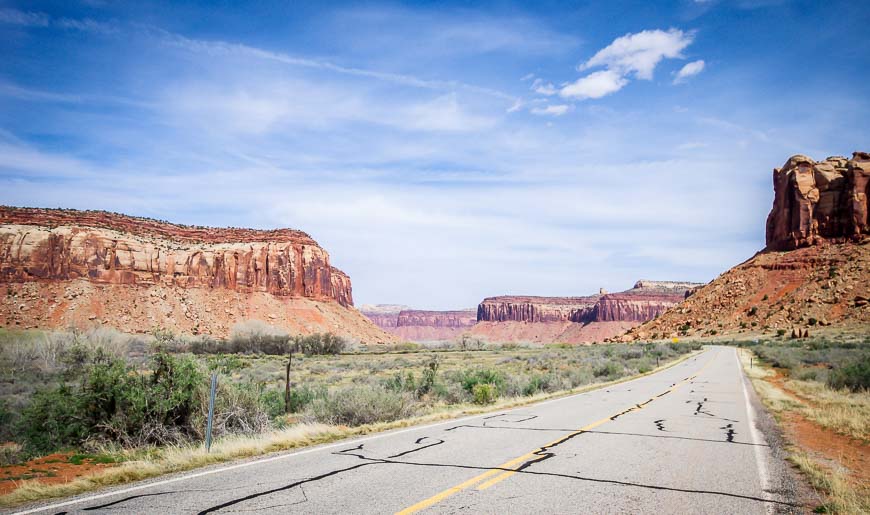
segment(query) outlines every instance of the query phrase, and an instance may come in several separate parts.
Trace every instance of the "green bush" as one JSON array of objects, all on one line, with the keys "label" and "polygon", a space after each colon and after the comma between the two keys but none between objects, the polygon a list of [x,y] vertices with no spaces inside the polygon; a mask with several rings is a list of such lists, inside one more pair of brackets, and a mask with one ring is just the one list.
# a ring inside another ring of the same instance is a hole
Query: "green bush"
[{"label": "green bush", "polygon": [[330,424],[356,426],[380,422],[389,422],[410,416],[412,412],[412,400],[408,394],[393,392],[381,387],[371,386],[344,387],[338,390],[329,392],[327,396],[316,399],[308,405],[305,413],[308,420]]},{"label": "green bush", "polygon": [[622,375],[624,368],[620,364],[613,362],[609,361],[604,364],[595,368],[593,371],[593,375],[597,378],[605,377],[609,379],[613,379]]},{"label": "green bush", "polygon": [[866,390],[870,390],[870,359],[866,359],[832,370],[828,377],[827,384],[835,389],[847,388],[855,392]]},{"label": "green bush", "polygon": [[179,442],[187,439],[197,432],[192,423],[195,414],[200,411],[201,395],[205,383],[203,374],[191,358],[178,358],[162,353],[154,356],[149,374],[142,374],[119,359],[97,355],[91,363],[78,363],[72,368],[78,371],[78,383],[62,384],[54,388],[37,392],[28,406],[21,412],[20,431],[28,451],[34,453],[43,453],[80,445],[87,440],[107,440],[125,445],[160,444]]},{"label": "green bush", "polygon": [[503,391],[505,384],[505,377],[501,372],[491,369],[479,369],[468,369],[462,372],[460,382],[464,390],[473,394],[474,387],[479,384],[488,384],[493,386],[499,391]]},{"label": "green bush", "polygon": [[473,385],[472,392],[474,403],[483,405],[492,403],[498,398],[498,389],[496,385],[484,383],[477,383]]},{"label": "green bush", "polygon": [[330,333],[316,333],[306,336],[298,336],[294,338],[293,345],[294,350],[309,355],[339,354],[347,348],[347,341],[341,337]]}]

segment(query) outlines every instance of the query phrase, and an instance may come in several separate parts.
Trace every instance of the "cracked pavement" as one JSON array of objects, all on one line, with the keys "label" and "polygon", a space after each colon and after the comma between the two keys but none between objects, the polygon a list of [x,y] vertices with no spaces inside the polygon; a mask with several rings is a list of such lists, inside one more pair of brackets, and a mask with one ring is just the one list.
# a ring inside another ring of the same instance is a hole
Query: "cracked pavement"
[{"label": "cracked pavement", "polygon": [[795,502],[795,481],[774,445],[777,440],[741,370],[733,348],[711,347],[702,353],[659,373],[602,389],[515,409],[381,434],[141,483],[84,495],[79,498],[26,508],[41,513],[378,513],[427,511],[434,513],[474,512],[481,513],[784,513],[803,511]]}]

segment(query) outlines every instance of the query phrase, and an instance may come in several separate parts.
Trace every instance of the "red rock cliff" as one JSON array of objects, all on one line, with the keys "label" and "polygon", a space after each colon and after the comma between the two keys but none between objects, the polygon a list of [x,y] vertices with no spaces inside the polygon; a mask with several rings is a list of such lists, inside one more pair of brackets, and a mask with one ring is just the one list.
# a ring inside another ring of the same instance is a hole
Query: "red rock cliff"
[{"label": "red rock cliff", "polygon": [[403,310],[398,314],[396,322],[396,327],[422,326],[440,328],[468,328],[472,326],[477,322],[475,310],[441,311]]},{"label": "red rock cliff", "polygon": [[482,322],[503,322],[507,321],[530,322],[561,322],[565,321],[582,322],[590,317],[600,296],[594,295],[585,297],[548,297],[526,296],[503,296],[486,298],[479,305],[477,311],[477,321]]},{"label": "red rock cliff", "polygon": [[104,212],[0,207],[0,282],[57,281],[84,279],[95,283],[130,285],[159,285],[186,288],[218,288],[246,292],[266,292],[273,295],[335,301],[344,306],[352,306],[352,291],[349,277],[329,264],[329,254],[304,232],[288,229],[264,230],[192,227]]},{"label": "red rock cliff", "polygon": [[363,314],[384,330],[406,340],[421,341],[451,340],[460,336],[477,323],[475,310],[434,311],[414,310],[410,309],[406,306],[394,305],[365,305],[360,308]]},{"label": "red rock cliff", "polygon": [[684,300],[687,292],[701,285],[697,283],[659,281],[642,281],[637,282],[633,288],[624,292],[603,295],[596,304],[592,320],[600,322],[611,321],[622,321],[643,322],[653,319]]},{"label": "red rock cliff", "polygon": [[841,243],[850,240],[861,240],[870,232],[868,198],[870,194],[870,154],[863,152],[855,152],[851,160],[841,157],[830,157],[820,163],[802,155],[791,156],[782,168],[774,169],[773,175],[774,191],[774,203],[766,223],[766,238],[767,250],[790,250],[823,242]]}]

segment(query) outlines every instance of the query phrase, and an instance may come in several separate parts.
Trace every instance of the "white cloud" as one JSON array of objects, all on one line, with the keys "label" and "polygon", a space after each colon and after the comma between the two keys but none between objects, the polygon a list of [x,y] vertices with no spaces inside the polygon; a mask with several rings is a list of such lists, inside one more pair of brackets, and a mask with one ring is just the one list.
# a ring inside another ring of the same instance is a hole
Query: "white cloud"
[{"label": "white cloud", "polygon": [[627,84],[628,80],[617,71],[613,70],[603,70],[594,72],[567,85],[561,89],[560,94],[562,97],[579,99],[599,98],[615,92],[619,90]]},{"label": "white cloud", "polygon": [[565,114],[569,111],[570,107],[569,105],[561,104],[556,105],[549,105],[545,107],[541,108],[539,107],[533,108],[529,111],[533,114],[545,116],[560,116]]},{"label": "white cloud", "polygon": [[[694,40],[694,34],[676,29],[665,31],[656,29],[627,34],[616,39],[608,46],[600,50],[577,68],[581,71],[602,66],[607,69],[591,73],[563,87],[559,93],[564,97],[580,99],[599,98],[618,91],[628,84],[630,75],[638,79],[651,80],[656,66],[665,58],[682,58],[681,52]],[[703,61],[695,61],[700,62],[703,69]]]},{"label": "white cloud", "polygon": [[656,30],[647,30],[633,34],[627,34],[614,40],[611,44],[599,51],[591,58],[580,66],[580,70],[603,66],[609,69],[618,71],[623,75],[633,74],[640,79],[651,80],[656,66],[663,58],[682,58],[681,51],[691,44],[694,38],[694,34],[690,32],[684,32],[678,29],[669,29],[668,31]]},{"label": "white cloud", "polygon": [[543,81],[542,79],[538,78],[532,83],[531,89],[540,94],[549,96],[558,93],[558,89],[551,83]]},{"label": "white cloud", "polygon": [[698,74],[704,70],[705,66],[705,60],[698,60],[686,64],[678,71],[674,79],[673,83],[676,84],[684,82],[687,78]]},{"label": "white cloud", "polygon": [[525,81],[530,80],[536,76],[532,73],[529,73],[520,78],[520,81]]}]

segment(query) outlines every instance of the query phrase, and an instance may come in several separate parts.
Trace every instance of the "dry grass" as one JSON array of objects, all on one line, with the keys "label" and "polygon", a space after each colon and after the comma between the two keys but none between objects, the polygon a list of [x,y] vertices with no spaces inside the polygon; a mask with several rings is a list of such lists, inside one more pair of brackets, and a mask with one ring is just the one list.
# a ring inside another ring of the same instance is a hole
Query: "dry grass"
[{"label": "dry grass", "polygon": [[[740,349],[739,354],[744,370],[765,405],[781,420],[784,413],[795,412],[830,430],[861,439],[867,439],[868,420],[870,416],[870,396],[866,393],[854,393],[847,390],[834,390],[821,383],[789,380],[784,385],[800,396],[795,397],[769,381],[776,373],[754,360],[754,366],[750,368],[751,350]],[[800,448],[794,447],[789,450],[789,458],[805,475],[813,487],[825,493],[828,499],[825,510],[835,513],[870,513],[870,489],[849,479],[843,471],[833,469]]]},{"label": "dry grass", "polygon": [[814,487],[828,494],[828,502],[824,507],[827,512],[850,514],[870,513],[870,494],[865,487],[851,483],[844,473],[838,470],[834,470],[822,465],[805,452],[798,450],[792,450],[789,458],[805,475]]},{"label": "dry grass", "polygon": [[701,351],[696,351],[684,355],[647,373],[603,383],[592,384],[566,391],[500,399],[494,403],[484,406],[470,404],[446,407],[426,415],[390,422],[351,427],[320,424],[301,424],[255,436],[231,436],[216,441],[210,453],[206,453],[202,445],[157,448],[150,453],[139,452],[138,459],[127,461],[116,467],[105,469],[91,476],[81,478],[71,482],[57,485],[45,485],[35,480],[23,481],[15,491],[0,497],[0,507],[12,507],[31,502],[71,496],[98,489],[152,478],[162,475],[187,471],[204,466],[250,457],[327,443],[343,439],[466,416],[507,409],[611,386],[666,369],[697,355]]},{"label": "dry grass", "polygon": [[801,403],[800,411],[803,415],[824,427],[854,438],[864,440],[870,440],[870,395],[866,392],[860,393],[852,392],[847,389],[837,390],[820,383],[807,381],[787,380],[785,386],[800,396],[811,400],[813,404]]}]

